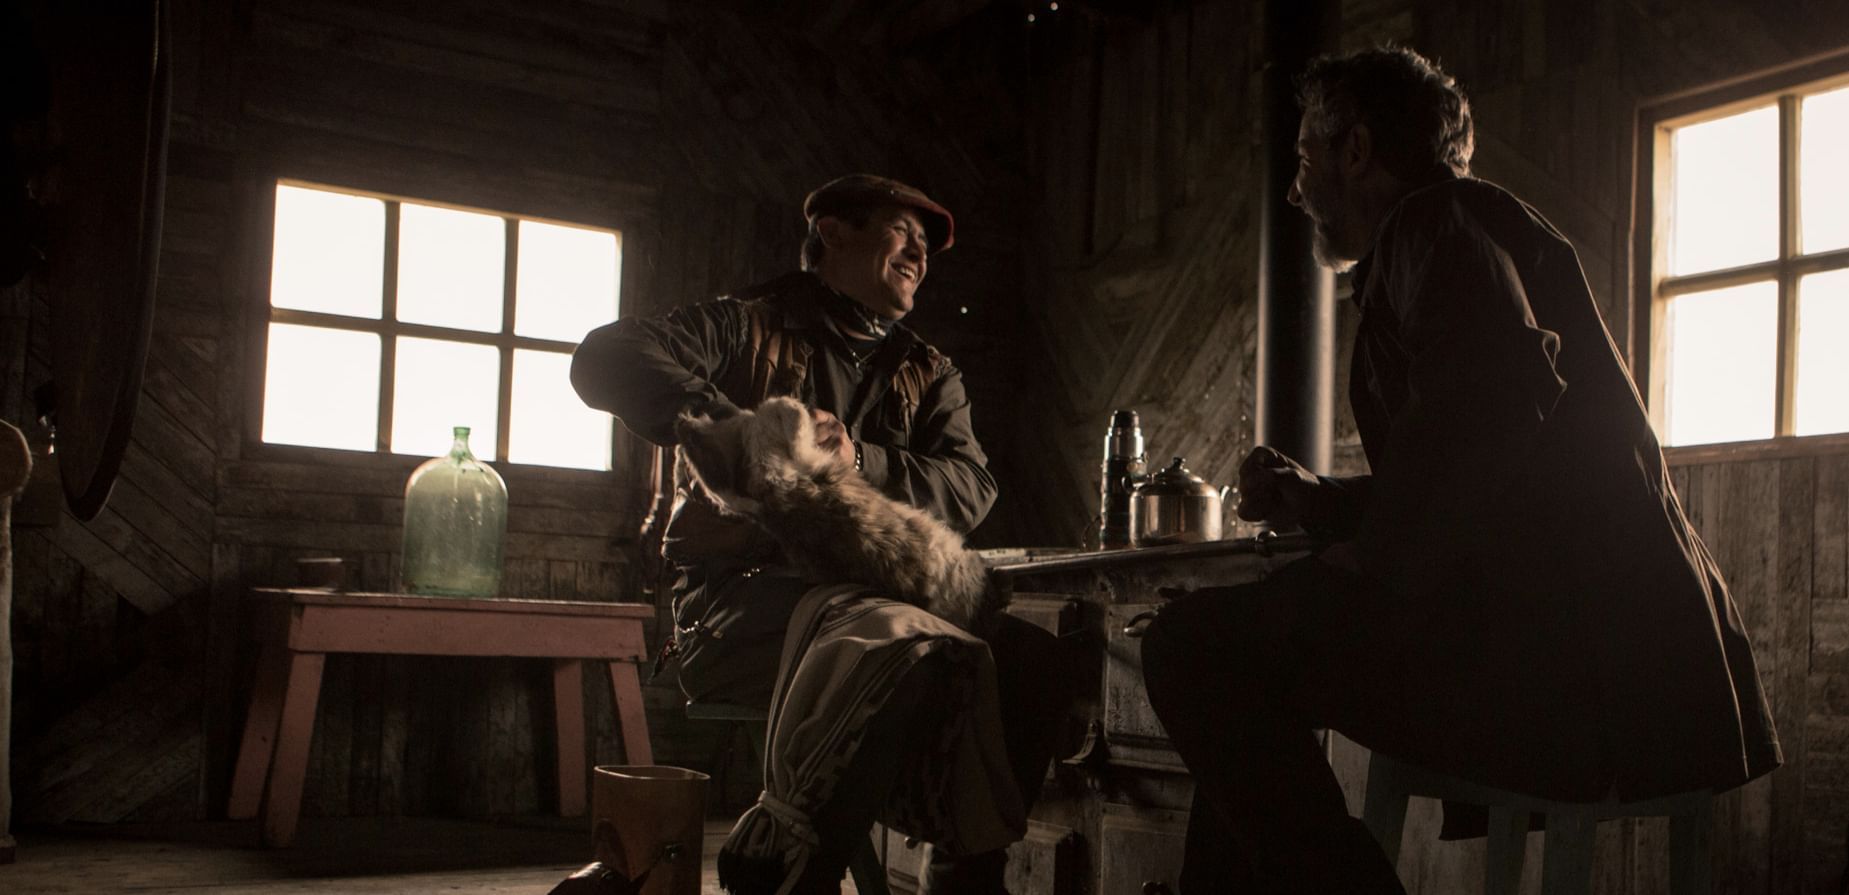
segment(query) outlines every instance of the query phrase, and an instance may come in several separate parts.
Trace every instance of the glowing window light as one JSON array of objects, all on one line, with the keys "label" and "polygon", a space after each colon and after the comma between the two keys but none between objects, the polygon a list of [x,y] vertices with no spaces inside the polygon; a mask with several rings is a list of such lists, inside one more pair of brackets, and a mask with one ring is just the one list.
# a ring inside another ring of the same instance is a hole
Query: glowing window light
[{"label": "glowing window light", "polygon": [[261,437],[264,442],[354,450],[373,451],[377,446],[381,341],[376,333],[276,323],[269,325]]},{"label": "glowing window light", "polygon": [[1794,405],[1794,434],[1798,436],[1849,432],[1849,271],[1844,269],[1804,277],[1799,282],[1799,333],[1797,341]]},{"label": "glowing window light", "polygon": [[521,336],[577,342],[591,329],[617,319],[619,296],[620,240],[611,232],[521,220],[519,227],[515,333]]},{"label": "glowing window light", "polygon": [[1803,98],[1801,103],[1800,128],[1801,250],[1807,254],[1849,247],[1849,86]]},{"label": "glowing window light", "polygon": [[1671,275],[1679,276],[1775,259],[1778,254],[1778,163],[1779,113],[1776,104],[1680,128],[1671,133],[1672,186],[1669,267]]},{"label": "glowing window light", "polygon": [[610,469],[613,420],[606,414],[584,406],[569,383],[570,355],[522,349],[514,351],[513,404],[509,443],[509,460],[519,463],[599,470]]},{"label": "glowing window light", "polygon": [[1777,284],[1768,281],[1671,298],[1665,320],[1669,367],[1666,383],[1666,444],[1679,445],[1768,438],[1773,435],[1776,367]]}]

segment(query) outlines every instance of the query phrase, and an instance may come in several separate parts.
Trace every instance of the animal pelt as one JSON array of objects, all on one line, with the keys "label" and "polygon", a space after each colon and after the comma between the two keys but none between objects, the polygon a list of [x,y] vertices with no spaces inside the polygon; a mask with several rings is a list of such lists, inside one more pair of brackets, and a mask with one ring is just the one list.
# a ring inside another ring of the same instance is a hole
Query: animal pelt
[{"label": "animal pelt", "polygon": [[957,533],[926,511],[886,497],[846,463],[816,446],[812,419],[804,405],[790,398],[771,398],[756,409],[721,418],[683,414],[675,426],[686,467],[723,510],[751,518],[769,532],[796,566],[815,580],[865,584],[886,596],[920,607],[967,630],[977,630],[1002,606],[983,564]]}]

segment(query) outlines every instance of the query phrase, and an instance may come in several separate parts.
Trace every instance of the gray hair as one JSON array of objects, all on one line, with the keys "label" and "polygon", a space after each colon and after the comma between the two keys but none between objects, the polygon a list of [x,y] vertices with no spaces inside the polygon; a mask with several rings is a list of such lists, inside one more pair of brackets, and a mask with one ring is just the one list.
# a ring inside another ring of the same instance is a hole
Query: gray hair
[{"label": "gray hair", "polygon": [[1445,176],[1468,176],[1474,147],[1474,132],[1469,102],[1452,78],[1431,61],[1407,47],[1386,46],[1342,56],[1324,55],[1313,60],[1297,81],[1299,103],[1312,135],[1333,144],[1357,124],[1366,124],[1372,137],[1373,152],[1386,170],[1402,180],[1418,185]]},{"label": "gray hair", "polygon": [[839,218],[857,229],[864,229],[870,221],[874,210],[874,206],[857,206],[827,215],[820,215],[808,221],[808,230],[801,247],[800,256],[800,269],[804,271],[812,271],[817,269],[825,253],[826,247],[819,228],[820,221],[825,217],[833,216]]}]

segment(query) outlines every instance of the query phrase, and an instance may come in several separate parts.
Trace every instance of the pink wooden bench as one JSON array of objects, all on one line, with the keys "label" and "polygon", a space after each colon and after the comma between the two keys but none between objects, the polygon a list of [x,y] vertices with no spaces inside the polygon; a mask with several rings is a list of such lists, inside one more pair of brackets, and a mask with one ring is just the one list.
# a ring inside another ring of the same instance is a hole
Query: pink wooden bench
[{"label": "pink wooden bench", "polygon": [[227,816],[250,820],[263,808],[262,839],[266,845],[285,846],[292,841],[297,824],[323,668],[327,653],[548,658],[553,661],[560,815],[581,817],[586,811],[587,776],[583,690],[583,662],[606,662],[627,764],[653,764],[637,668],[645,655],[642,623],[656,611],[648,605],[513,599],[475,599],[372,593],[342,593],[316,589],[256,589],[251,591],[247,631],[260,645],[259,666],[233,778]]}]

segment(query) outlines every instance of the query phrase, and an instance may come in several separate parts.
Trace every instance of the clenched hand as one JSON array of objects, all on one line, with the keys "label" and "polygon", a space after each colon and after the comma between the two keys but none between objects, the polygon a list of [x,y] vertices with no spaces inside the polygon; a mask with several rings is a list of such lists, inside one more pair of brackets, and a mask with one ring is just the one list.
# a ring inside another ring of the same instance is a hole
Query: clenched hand
[{"label": "clenched hand", "polygon": [[831,454],[838,462],[851,466],[854,461],[854,446],[846,431],[844,424],[831,412],[818,408],[811,408],[810,414],[814,424],[816,446],[825,452]]}]

